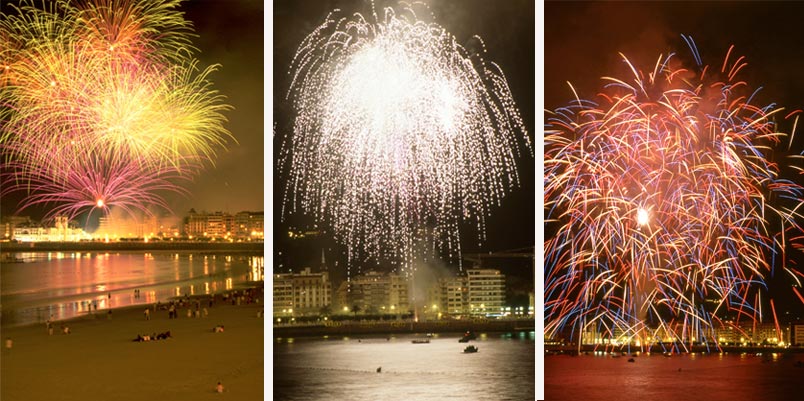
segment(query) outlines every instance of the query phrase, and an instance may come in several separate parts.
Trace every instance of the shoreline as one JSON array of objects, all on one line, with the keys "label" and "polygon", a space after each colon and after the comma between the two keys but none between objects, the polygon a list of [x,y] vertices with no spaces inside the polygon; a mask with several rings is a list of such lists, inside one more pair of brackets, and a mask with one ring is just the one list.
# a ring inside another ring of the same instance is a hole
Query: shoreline
[{"label": "shoreline", "polygon": [[[113,309],[111,320],[100,310],[93,317],[82,316],[56,322],[53,335],[49,335],[44,323],[13,327],[0,327],[4,342],[0,362],[0,373],[3,377],[0,397],[3,401],[48,399],[73,400],[97,399],[98,394],[112,395],[117,400],[165,399],[172,400],[203,400],[220,398],[214,389],[217,382],[222,382],[229,397],[235,399],[263,399],[264,386],[264,318],[258,316],[265,306],[264,291],[258,286],[253,300],[259,297],[259,301],[237,305],[221,302],[221,292],[207,316],[187,318],[184,313],[189,305],[179,309],[178,318],[169,319],[167,310],[152,312],[148,321],[143,314],[145,307],[129,306]],[[134,342],[138,335],[149,335],[171,332],[171,338],[146,342]],[[59,324],[69,326],[71,334],[61,334]],[[213,333],[214,326],[225,326],[225,332]],[[7,349],[4,341],[11,338],[14,346]],[[195,308],[192,300],[189,307]]]},{"label": "shoreline", "polygon": [[[118,307],[105,308],[92,312],[86,312],[78,315],[63,319],[53,319],[52,324],[72,323],[83,322],[90,322],[100,320],[107,320],[108,310],[112,309],[112,318],[113,320],[117,313],[124,314],[130,314],[135,310],[142,314],[146,308],[152,309],[152,315],[162,312],[167,312],[167,310],[153,310],[153,305],[168,305],[172,302],[186,298],[183,296],[172,296],[165,300],[165,302],[159,301],[151,303],[143,303]],[[217,306],[223,294],[231,294],[235,291],[252,290],[258,290],[264,297],[264,283],[249,282],[239,285],[232,289],[214,293],[199,295],[188,295],[189,299],[193,301],[201,299],[206,300],[213,296]],[[27,323],[0,326],[0,333],[9,329],[20,329],[46,325],[46,322],[31,322]],[[264,304],[264,300],[261,297],[260,304]]]},{"label": "shoreline", "polygon": [[221,252],[265,252],[265,242],[202,242],[180,241],[152,241],[146,242],[142,241],[120,242],[86,241],[88,242],[0,242],[0,253],[41,252],[54,251],[58,252],[113,251],[198,251]]},{"label": "shoreline", "polygon": [[515,320],[461,321],[456,320],[448,321],[424,321],[420,322],[406,321],[376,321],[354,322],[330,322],[326,324],[273,326],[273,338],[298,337],[339,336],[400,334],[435,333],[463,333],[467,331],[472,331],[476,333],[496,332],[525,332],[534,331],[534,320],[530,319]]}]

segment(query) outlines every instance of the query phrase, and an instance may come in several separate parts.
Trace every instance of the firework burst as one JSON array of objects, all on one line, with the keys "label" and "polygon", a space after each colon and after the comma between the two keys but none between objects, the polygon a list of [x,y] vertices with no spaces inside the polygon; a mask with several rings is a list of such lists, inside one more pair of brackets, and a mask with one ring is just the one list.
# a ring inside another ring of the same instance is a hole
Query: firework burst
[{"label": "firework burst", "polygon": [[475,221],[482,241],[486,216],[518,182],[516,158],[531,145],[501,68],[462,47],[442,26],[419,19],[412,8],[385,8],[381,18],[373,11],[369,19],[360,14],[342,18],[337,9],[300,44],[291,66],[292,83],[289,95],[296,113],[292,134],[283,148],[281,167],[290,171],[284,206],[329,223],[336,238],[356,254],[410,261],[419,242],[454,253],[460,251],[459,228],[463,222]]},{"label": "firework burst", "polygon": [[[151,205],[167,208],[159,193],[165,191],[184,192],[175,184],[192,178],[204,164],[212,164],[218,149],[222,149],[231,136],[224,127],[223,113],[229,108],[212,88],[208,78],[217,66],[200,70],[193,56],[191,25],[177,9],[179,1],[55,1],[42,8],[26,2],[0,20],[0,36],[3,40],[0,94],[2,125],[0,144],[6,164],[3,192],[27,191],[22,208],[44,203],[53,204],[55,210],[73,216],[85,208],[119,206],[128,211],[148,211]],[[119,200],[98,203],[101,198]]]},{"label": "firework burst", "polygon": [[[746,61],[727,55],[720,69],[703,65],[690,39],[697,67],[685,70],[675,56],[659,57],[654,68],[645,75],[622,56],[633,76],[622,79],[607,77],[605,89],[594,102],[578,98],[569,105],[549,113],[546,134],[545,175],[545,201],[548,218],[557,228],[554,236],[545,243],[545,323],[548,336],[568,329],[575,333],[596,332],[644,343],[668,338],[685,341],[712,341],[713,328],[722,326],[721,315],[745,319],[759,319],[759,297],[776,255],[784,244],[785,229],[797,230],[795,206],[801,203],[802,187],[780,177],[780,167],[772,157],[787,135],[777,132],[774,119],[783,117],[781,109],[751,103],[757,92],[737,77]],[[793,208],[777,207],[786,198]]]}]

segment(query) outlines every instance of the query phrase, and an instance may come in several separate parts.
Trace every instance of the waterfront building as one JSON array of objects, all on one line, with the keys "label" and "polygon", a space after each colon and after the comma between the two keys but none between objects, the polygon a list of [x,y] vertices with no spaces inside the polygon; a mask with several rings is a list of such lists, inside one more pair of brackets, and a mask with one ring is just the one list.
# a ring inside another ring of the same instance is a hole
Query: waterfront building
[{"label": "waterfront building", "polygon": [[458,316],[468,313],[469,297],[467,279],[465,276],[457,276],[445,279],[442,282],[442,283],[446,297],[446,310],[449,315],[454,315]]},{"label": "waterfront building", "polygon": [[407,312],[410,308],[410,281],[408,277],[394,273],[382,273],[370,271],[363,274],[352,277],[349,282],[343,282],[338,291],[338,298],[342,307],[341,311],[351,313],[354,306],[369,314],[397,314]]},{"label": "waterfront building", "polygon": [[20,242],[76,242],[91,239],[91,236],[82,229],[71,226],[66,216],[56,216],[52,227],[44,227],[36,225],[31,222],[27,224],[19,224],[15,225],[10,236],[11,238]]},{"label": "waterfront building", "polygon": [[155,236],[159,229],[159,223],[157,218],[153,217],[140,220],[111,215],[99,217],[99,227],[92,233],[95,239],[103,240],[138,239],[146,239]]},{"label": "waterfront building", "polygon": [[264,238],[264,212],[259,212],[241,211],[234,215],[234,227],[231,229],[235,237],[240,238]]},{"label": "waterfront building", "polygon": [[445,285],[441,282],[445,280],[443,278],[438,280],[432,285],[427,288],[427,292],[425,300],[425,319],[438,319],[442,314],[446,314],[448,310],[447,307],[447,298]]},{"label": "waterfront building", "polygon": [[189,214],[185,217],[184,226],[184,231],[185,235],[194,237],[198,237],[203,236],[203,233],[206,232],[206,228],[207,220],[206,213],[197,213],[193,208],[187,213]]},{"label": "waterfront building", "polygon": [[794,346],[804,346],[804,323],[794,323],[790,326],[792,327],[790,338],[790,344]]},{"label": "waterfront building", "polygon": [[291,274],[274,274],[273,279],[273,288],[272,292],[273,296],[273,316],[279,318],[292,316],[293,312],[293,283]]},{"label": "waterfront building", "polygon": [[312,273],[309,267],[299,273],[281,274],[275,274],[273,288],[274,316],[308,316],[319,315],[323,308],[329,308],[331,304],[331,283],[327,272]]},{"label": "waterfront building", "polygon": [[29,216],[3,216],[3,238],[9,240],[15,239],[14,236],[15,229],[18,227],[33,227],[33,222]]},{"label": "waterfront building", "polygon": [[485,316],[502,316],[505,312],[504,308],[505,302],[505,276],[497,269],[468,269],[465,273],[440,279],[428,289],[428,296],[425,310],[434,313],[444,314],[455,317],[464,315]]},{"label": "waterfront building", "polygon": [[256,212],[242,211],[234,215],[224,212],[218,211],[210,213],[206,212],[197,212],[192,208],[184,219],[184,234],[195,239],[203,238],[216,239],[228,239],[232,240],[237,239],[253,239],[262,240],[264,237],[264,212]]},{"label": "waterfront building", "polygon": [[500,316],[504,313],[505,295],[505,276],[497,269],[477,268],[466,270],[469,304],[469,313],[473,315],[492,316]]}]

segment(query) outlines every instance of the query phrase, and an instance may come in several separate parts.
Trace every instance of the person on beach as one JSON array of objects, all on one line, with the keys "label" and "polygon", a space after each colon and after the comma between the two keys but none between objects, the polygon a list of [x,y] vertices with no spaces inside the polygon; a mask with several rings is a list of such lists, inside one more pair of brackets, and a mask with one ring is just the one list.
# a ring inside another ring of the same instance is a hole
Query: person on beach
[{"label": "person on beach", "polygon": [[112,318],[112,310],[111,307],[108,311],[107,316],[107,320],[111,320]]},{"label": "person on beach", "polygon": [[216,392],[218,393],[222,393],[224,392],[224,388],[221,382],[218,382],[216,388]]},{"label": "person on beach", "polygon": [[203,308],[203,317],[207,318],[206,317],[208,316],[208,310],[207,308]]},{"label": "person on beach", "polygon": [[13,341],[12,341],[11,337],[7,337],[5,343],[5,348],[7,349],[11,349],[13,345]]},{"label": "person on beach", "polygon": [[146,320],[150,320],[150,309],[148,308],[146,308],[144,312],[145,318]]},{"label": "person on beach", "polygon": [[187,317],[190,318],[192,317],[192,311],[189,307],[187,310]]}]

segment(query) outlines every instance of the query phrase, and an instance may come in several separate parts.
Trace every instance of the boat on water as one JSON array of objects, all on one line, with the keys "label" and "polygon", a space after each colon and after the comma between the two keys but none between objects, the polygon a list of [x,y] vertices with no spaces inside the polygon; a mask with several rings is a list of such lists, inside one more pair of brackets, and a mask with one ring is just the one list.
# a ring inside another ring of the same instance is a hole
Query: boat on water
[{"label": "boat on water", "polygon": [[463,335],[461,339],[459,339],[460,344],[461,343],[466,343],[470,341],[471,340],[475,340],[477,337],[475,333],[470,331],[466,331]]},{"label": "boat on water", "polygon": [[411,341],[413,342],[411,343],[416,344],[427,344],[431,341],[428,339],[415,339]]},{"label": "boat on water", "polygon": [[476,346],[472,345],[470,345],[465,348],[463,352],[466,353],[474,353],[478,352],[478,348]]}]

